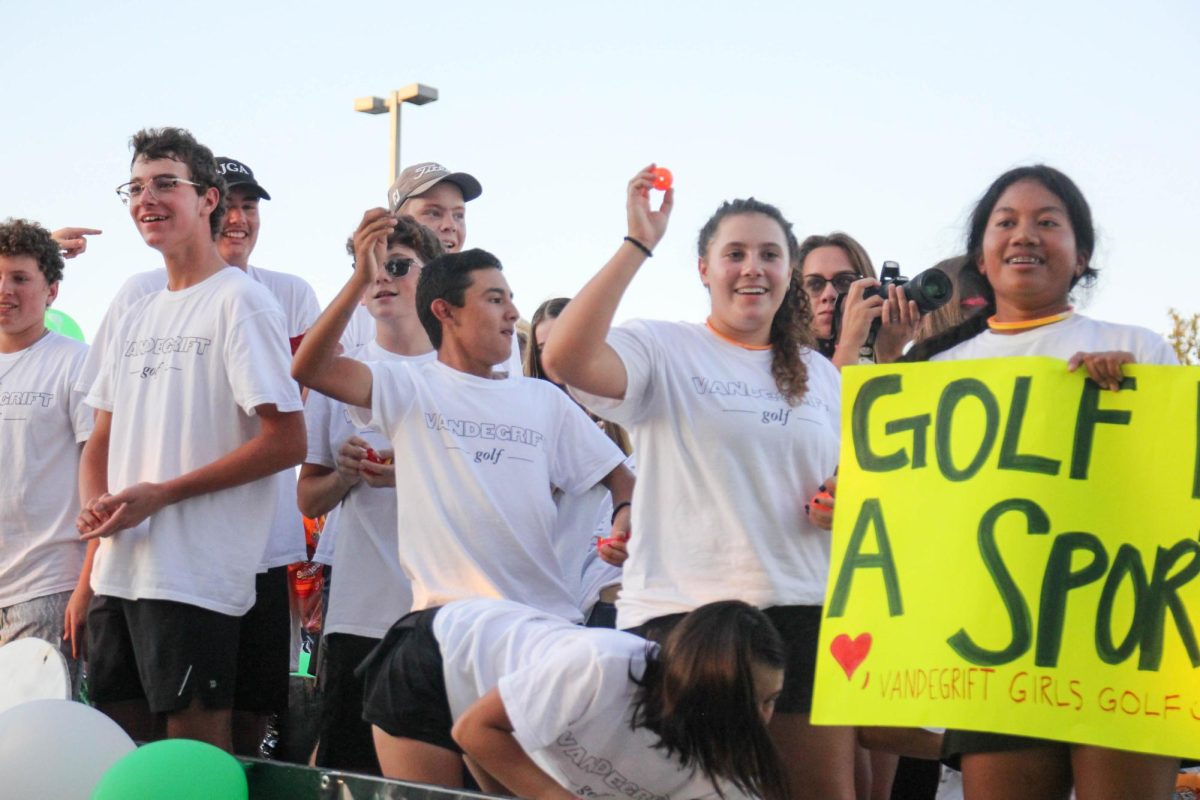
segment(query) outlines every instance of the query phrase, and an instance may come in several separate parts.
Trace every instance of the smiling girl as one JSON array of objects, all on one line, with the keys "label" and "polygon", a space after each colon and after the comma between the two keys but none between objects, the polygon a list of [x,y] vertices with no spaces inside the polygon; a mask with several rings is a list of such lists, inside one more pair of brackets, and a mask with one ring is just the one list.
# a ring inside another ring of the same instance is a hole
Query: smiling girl
[{"label": "smiling girl", "polygon": [[[954,360],[1014,356],[1052,356],[1064,360],[1069,371],[1083,367],[1092,379],[1107,389],[1118,390],[1124,363],[1175,364],[1177,360],[1168,344],[1154,332],[1139,327],[1096,321],[1073,312],[1070,295],[1076,285],[1094,282],[1096,272],[1090,263],[1096,242],[1090,209],[1080,189],[1064,174],[1043,164],[1010,170],[996,179],[977,204],[971,219],[963,275],[980,277],[986,306],[962,323],[914,347],[904,360]],[[961,755],[965,794],[967,800],[998,800],[1019,794],[1028,800],[1058,800],[1068,797],[1073,783],[1078,800],[1166,799],[1172,796],[1178,759],[987,733],[948,731],[945,740],[946,755]]]},{"label": "smiling girl", "polygon": [[805,505],[837,466],[840,382],[835,367],[811,349],[810,309],[793,262],[798,248],[790,225],[776,207],[751,199],[725,202],[699,231],[697,271],[711,298],[708,317],[702,324],[638,320],[609,330],[620,299],[665,233],[675,191],[667,189],[660,210],[651,211],[648,194],[654,179],[651,166],[638,173],[627,185],[628,236],[608,262],[562,312],[543,352],[543,360],[596,414],[628,428],[641,466],[633,503],[633,531],[618,608],[618,625],[658,640],[690,610],[712,601],[736,598],[761,608],[780,631],[786,644],[786,681],[771,724],[772,737],[785,758],[791,797],[852,798],[854,736],[851,729],[809,725],[813,669],[830,553],[830,538],[805,514]]}]

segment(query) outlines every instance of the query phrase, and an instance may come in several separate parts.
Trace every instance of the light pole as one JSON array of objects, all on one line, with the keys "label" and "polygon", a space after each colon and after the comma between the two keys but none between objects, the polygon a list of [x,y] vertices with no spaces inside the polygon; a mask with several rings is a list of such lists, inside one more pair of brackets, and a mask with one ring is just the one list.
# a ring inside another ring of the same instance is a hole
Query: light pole
[{"label": "light pole", "polygon": [[438,100],[438,89],[418,83],[414,83],[394,91],[386,99],[374,96],[356,98],[354,105],[356,111],[371,114],[380,114],[390,112],[391,132],[390,163],[388,177],[388,186],[394,181],[401,169],[400,149],[401,143],[401,105],[406,102],[416,105],[422,105]]}]

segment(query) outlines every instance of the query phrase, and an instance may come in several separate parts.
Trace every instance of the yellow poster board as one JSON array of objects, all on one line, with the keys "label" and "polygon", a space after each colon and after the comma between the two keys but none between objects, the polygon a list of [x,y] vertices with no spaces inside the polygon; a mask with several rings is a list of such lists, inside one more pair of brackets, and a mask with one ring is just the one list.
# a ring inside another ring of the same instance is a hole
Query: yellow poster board
[{"label": "yellow poster board", "polygon": [[1026,735],[1175,756],[1200,757],[1200,368],[1133,366],[1120,392],[1104,391],[1054,358],[1024,358],[847,368],[843,373],[842,445],[829,582],[821,634],[812,720],[820,724],[948,727]]}]

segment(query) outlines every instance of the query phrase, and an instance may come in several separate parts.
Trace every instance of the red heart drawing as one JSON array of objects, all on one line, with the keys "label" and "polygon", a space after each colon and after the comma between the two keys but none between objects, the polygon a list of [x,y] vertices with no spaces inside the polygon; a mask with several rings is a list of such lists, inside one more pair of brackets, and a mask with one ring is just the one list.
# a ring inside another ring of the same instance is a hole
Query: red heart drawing
[{"label": "red heart drawing", "polygon": [[870,633],[863,633],[852,640],[848,635],[843,633],[837,636],[832,642],[830,648],[832,654],[844,670],[846,676],[849,680],[857,667],[866,659],[872,644],[872,637]]}]

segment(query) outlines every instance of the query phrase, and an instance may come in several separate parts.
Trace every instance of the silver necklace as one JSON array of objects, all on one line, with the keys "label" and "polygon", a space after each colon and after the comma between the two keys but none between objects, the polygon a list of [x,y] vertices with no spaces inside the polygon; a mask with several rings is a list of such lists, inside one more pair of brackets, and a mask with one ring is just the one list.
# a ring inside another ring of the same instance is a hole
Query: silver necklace
[{"label": "silver necklace", "polygon": [[2,373],[0,373],[0,386],[5,378],[14,370],[19,366],[22,361],[37,344],[51,331],[47,327],[40,336],[36,340],[23,350],[11,366]]}]

